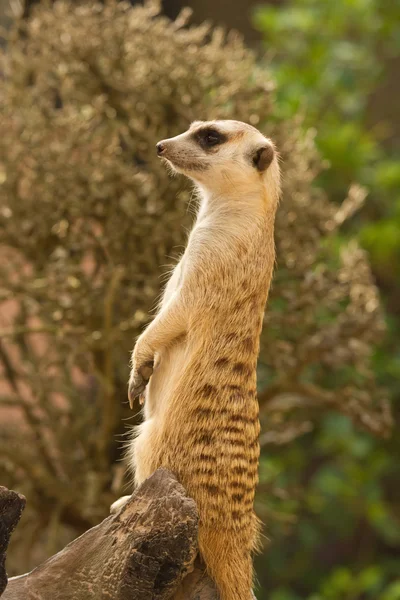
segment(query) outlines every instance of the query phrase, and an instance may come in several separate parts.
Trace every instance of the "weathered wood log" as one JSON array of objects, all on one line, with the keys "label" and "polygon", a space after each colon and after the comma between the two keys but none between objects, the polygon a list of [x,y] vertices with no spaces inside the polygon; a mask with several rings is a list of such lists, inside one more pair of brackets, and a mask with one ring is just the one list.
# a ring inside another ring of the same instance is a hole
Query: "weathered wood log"
[{"label": "weathered wood log", "polygon": [[6,488],[0,486],[0,597],[7,585],[7,576],[5,566],[6,554],[11,534],[15,528],[20,518],[25,505],[25,498],[19,494]]},{"label": "weathered wood log", "polygon": [[198,513],[194,501],[187,496],[183,488],[169,471],[160,468],[137,490],[117,514],[112,515],[68,545],[60,552],[26,575],[10,579],[1,600],[168,600],[218,600],[214,585],[207,576],[197,556]]}]

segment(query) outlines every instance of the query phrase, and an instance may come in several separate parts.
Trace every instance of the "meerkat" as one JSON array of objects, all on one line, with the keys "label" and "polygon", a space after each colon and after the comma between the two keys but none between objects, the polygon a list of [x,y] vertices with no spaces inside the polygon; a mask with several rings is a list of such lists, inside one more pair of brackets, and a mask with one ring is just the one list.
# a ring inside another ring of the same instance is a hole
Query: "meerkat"
[{"label": "meerkat", "polygon": [[199,532],[199,550],[209,574],[215,582],[222,600],[251,600],[253,580],[252,554],[259,542],[259,523],[253,509],[255,490],[258,479],[259,442],[259,411],[256,387],[256,368],[263,317],[275,262],[274,221],[280,193],[280,175],[277,153],[272,142],[251,125],[231,120],[218,120],[209,122],[194,122],[184,134],[158,142],[157,153],[173,171],[187,175],[197,186],[199,203],[197,216],[185,250],[166,285],[157,315],[137,341],[132,354],[129,393],[130,404],[145,391],[143,423],[138,427],[129,450],[129,456],[138,486],[159,467],[166,467],[174,473],[197,504],[200,517]]}]

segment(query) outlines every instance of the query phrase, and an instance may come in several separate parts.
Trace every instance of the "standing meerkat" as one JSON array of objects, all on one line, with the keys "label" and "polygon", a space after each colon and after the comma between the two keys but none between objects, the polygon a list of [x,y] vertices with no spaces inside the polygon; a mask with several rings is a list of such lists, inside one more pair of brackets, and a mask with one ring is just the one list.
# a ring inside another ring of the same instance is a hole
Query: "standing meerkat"
[{"label": "standing meerkat", "polygon": [[196,222],[189,236],[187,247],[166,286],[157,316],[138,339],[133,351],[129,390],[130,403],[146,389],[144,420],[137,430],[128,453],[138,486],[161,465],[173,471],[195,501],[200,514],[199,549],[211,577],[215,581],[222,600],[250,600],[253,580],[252,555],[258,544],[259,524],[253,509],[259,458],[259,411],[256,388],[256,368],[263,317],[275,260],[274,219],[280,193],[280,177],[277,154],[271,141],[250,125],[230,120],[194,122],[186,133],[157,143],[157,152],[176,172],[184,174],[194,181],[198,189],[199,205]]}]

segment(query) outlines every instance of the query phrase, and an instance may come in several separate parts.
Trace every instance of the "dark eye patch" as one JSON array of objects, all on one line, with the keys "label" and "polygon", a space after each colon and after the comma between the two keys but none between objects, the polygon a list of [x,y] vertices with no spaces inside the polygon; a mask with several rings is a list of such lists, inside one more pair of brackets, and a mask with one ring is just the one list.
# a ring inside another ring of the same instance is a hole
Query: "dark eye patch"
[{"label": "dark eye patch", "polygon": [[228,137],[217,130],[213,128],[203,128],[205,129],[198,130],[195,134],[196,140],[203,149],[207,150],[222,144],[227,141]]}]

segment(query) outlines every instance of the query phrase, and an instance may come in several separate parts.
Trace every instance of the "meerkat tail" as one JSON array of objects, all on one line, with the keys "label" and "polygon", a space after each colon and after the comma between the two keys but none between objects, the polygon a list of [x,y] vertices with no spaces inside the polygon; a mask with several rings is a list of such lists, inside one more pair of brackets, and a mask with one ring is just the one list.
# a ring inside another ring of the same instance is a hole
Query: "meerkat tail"
[{"label": "meerkat tail", "polygon": [[240,539],[234,531],[221,532],[216,528],[212,529],[202,526],[199,531],[199,543],[200,553],[207,567],[207,571],[217,586],[221,600],[253,600],[253,592],[254,572],[251,553],[246,545],[242,545]]}]

